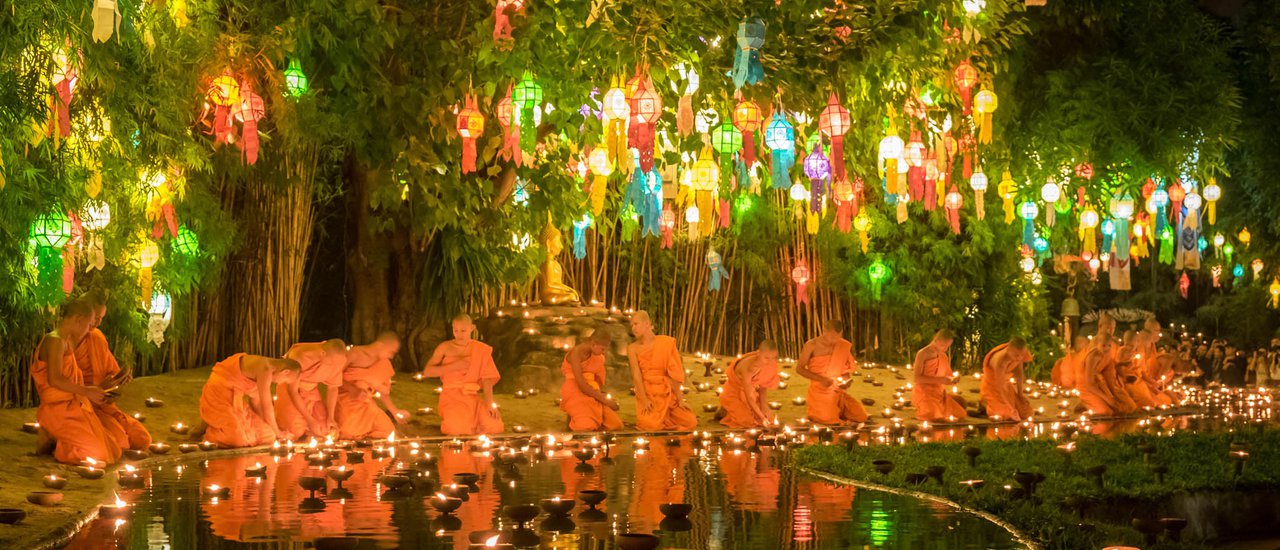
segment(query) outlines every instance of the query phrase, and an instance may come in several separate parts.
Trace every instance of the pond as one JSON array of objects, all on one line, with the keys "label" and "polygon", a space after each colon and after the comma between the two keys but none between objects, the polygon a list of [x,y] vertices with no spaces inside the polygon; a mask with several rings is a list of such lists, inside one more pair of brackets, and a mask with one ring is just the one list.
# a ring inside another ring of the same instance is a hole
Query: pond
[{"label": "pond", "polygon": [[[365,461],[356,463],[340,452],[330,466],[353,471],[340,489],[333,479],[311,499],[298,482],[305,476],[324,476],[325,468],[309,464],[306,451],[283,457],[258,454],[176,462],[142,471],[147,488],[120,492],[129,509],[123,519],[100,517],[75,536],[67,548],[183,549],[340,547],[345,548],[478,548],[499,529],[507,532],[500,540],[517,548],[614,548],[618,533],[653,533],[661,539],[661,548],[717,549],[762,549],[927,548],[931,549],[1016,548],[1021,546],[1006,530],[978,516],[931,501],[830,483],[785,467],[788,450],[782,447],[737,448],[732,441],[710,442],[689,435],[646,440],[620,437],[607,446],[569,440],[548,446],[544,438],[510,444],[529,448],[524,452],[503,452],[476,442],[421,443],[418,451],[400,442],[393,456],[374,458],[379,447],[358,449]],[[580,500],[566,517],[553,518],[541,510],[529,529],[517,530],[507,507],[560,496],[571,500],[582,491],[604,491],[607,496],[594,511]],[[449,486],[458,473],[477,474],[466,500],[450,515],[441,514],[432,505],[439,491],[460,492]],[[693,508],[686,521],[664,518],[663,503],[688,503]],[[412,475],[412,485],[393,490],[388,487],[403,479],[382,477],[399,473]],[[231,491],[217,499],[208,495],[208,487],[215,484]],[[250,478],[245,471],[262,465],[263,475]]]}]

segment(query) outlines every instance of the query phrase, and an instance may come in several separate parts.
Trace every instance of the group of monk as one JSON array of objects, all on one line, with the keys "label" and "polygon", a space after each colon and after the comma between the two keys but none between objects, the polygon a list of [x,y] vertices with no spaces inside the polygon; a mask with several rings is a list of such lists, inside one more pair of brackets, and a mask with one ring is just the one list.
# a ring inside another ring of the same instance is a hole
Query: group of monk
[{"label": "group of monk", "polygon": [[1077,336],[1072,343],[1070,351],[1054,365],[1051,375],[1053,382],[1062,387],[1076,390],[1079,395],[1082,409],[1098,416],[1124,415],[1179,403],[1183,397],[1170,388],[1179,375],[1176,368],[1179,359],[1157,346],[1161,336],[1159,323],[1153,318],[1146,319],[1141,331],[1127,331],[1117,340],[1115,333],[1116,325],[1114,319],[1104,313],[1099,317],[1097,333],[1093,337]]}]

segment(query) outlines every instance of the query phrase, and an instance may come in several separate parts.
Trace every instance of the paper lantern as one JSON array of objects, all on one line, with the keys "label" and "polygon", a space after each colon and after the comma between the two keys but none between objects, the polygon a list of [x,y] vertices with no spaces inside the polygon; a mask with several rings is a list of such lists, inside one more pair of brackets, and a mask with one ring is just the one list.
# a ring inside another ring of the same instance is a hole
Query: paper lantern
[{"label": "paper lantern", "polygon": [[722,279],[727,279],[729,275],[726,269],[724,268],[722,259],[718,252],[713,249],[708,249],[705,258],[709,272],[708,290],[714,292],[721,290],[721,283]]},{"label": "paper lantern", "polygon": [[1046,204],[1046,222],[1049,227],[1053,226],[1055,219],[1055,210],[1054,205],[1058,202],[1061,197],[1061,189],[1056,182],[1050,179],[1042,186],[1040,194],[1042,199]]},{"label": "paper lantern", "polygon": [[952,229],[953,234],[960,234],[959,215],[959,210],[963,205],[963,198],[953,186],[950,191],[946,194],[944,201],[944,206],[946,210],[948,220]]},{"label": "paper lantern", "polygon": [[1120,196],[1116,196],[1112,198],[1109,205],[1109,209],[1112,216],[1118,219],[1123,219],[1127,220],[1132,217],[1134,209],[1134,201],[1131,195],[1127,194]]},{"label": "paper lantern", "polygon": [[1235,264],[1233,268],[1232,273],[1235,278],[1242,278],[1245,274],[1245,269],[1243,265],[1239,264]]},{"label": "paper lantern", "polygon": [[153,241],[148,239],[144,241],[138,257],[140,269],[140,284],[144,307],[149,308],[152,295],[152,269],[159,259],[160,255],[159,246]]},{"label": "paper lantern", "polygon": [[860,212],[853,220],[853,227],[858,232],[861,246],[862,253],[866,253],[868,249],[869,237],[868,231],[871,223],[870,219],[865,212]]},{"label": "paper lantern", "polygon": [[1253,273],[1255,279],[1260,276],[1265,267],[1263,260],[1256,258],[1251,262],[1250,267]]},{"label": "paper lantern", "polygon": [[789,195],[792,200],[799,201],[807,201],[810,197],[810,193],[801,183],[797,182],[789,188]]},{"label": "paper lantern", "polygon": [[[662,248],[669,249],[673,246],[673,234],[676,223],[676,218],[675,213],[671,210],[670,205],[664,205],[661,216],[660,230],[662,241]],[[637,215],[633,213],[629,216],[624,216],[624,222],[629,219],[634,219]]]},{"label": "paper lantern", "polygon": [[810,280],[810,271],[805,260],[799,260],[791,272],[791,278],[797,284],[796,295],[796,304],[808,304],[810,300],[807,293],[807,285]]},{"label": "paper lantern", "polygon": [[1188,215],[1194,215],[1199,210],[1203,203],[1201,195],[1193,191],[1193,192],[1186,194],[1182,202],[1187,211]]},{"label": "paper lantern", "polygon": [[290,59],[288,66],[284,72],[287,94],[292,97],[300,97],[308,93],[309,89],[309,79],[301,68],[300,63],[297,59]]},{"label": "paper lantern", "polygon": [[476,172],[476,140],[483,134],[485,123],[484,117],[477,108],[475,96],[468,94],[465,100],[464,107],[458,112],[456,127],[463,142],[463,149],[461,165],[461,173],[466,174]]},{"label": "paper lantern", "polygon": [[1185,188],[1179,183],[1175,181],[1174,183],[1170,185],[1167,191],[1169,202],[1171,206],[1170,211],[1170,218],[1175,224],[1181,217],[1182,209],[1186,194]]},{"label": "paper lantern", "polygon": [[719,126],[719,114],[713,109],[707,108],[698,112],[695,118],[695,128],[698,133],[708,134],[715,128]]},{"label": "paper lantern", "polygon": [[623,90],[617,87],[614,87],[605,92],[602,103],[604,116],[606,120],[627,120],[630,115],[630,105]]},{"label": "paper lantern", "polygon": [[[686,84],[678,102],[677,111],[677,130],[681,136],[689,136],[695,128],[692,104],[692,96],[700,86],[700,76],[692,67],[685,63],[679,63],[673,67],[675,71]],[[672,88],[678,93],[682,92],[676,85],[676,81],[672,79]]]},{"label": "paper lantern", "polygon": [[1024,219],[1023,228],[1023,244],[1028,247],[1032,246],[1035,232],[1034,229],[1034,219],[1038,216],[1039,210],[1035,203],[1030,201],[1024,201],[1019,208],[1019,215]]},{"label": "paper lantern", "polygon": [[[500,100],[495,109],[495,115],[502,128],[502,145],[499,151],[499,158],[512,161],[518,167],[523,165],[525,160],[520,147],[521,136],[520,119],[520,113],[513,99],[514,86],[509,84],[506,93]],[[606,122],[606,146],[610,143],[609,127]]]},{"label": "paper lantern", "polygon": [[171,244],[174,251],[184,256],[190,257],[194,257],[198,255],[200,251],[200,247],[198,238],[196,234],[184,225],[181,225]]},{"label": "paper lantern", "polygon": [[981,221],[985,216],[985,200],[984,195],[989,185],[988,177],[983,173],[981,169],[977,169],[970,177],[969,184],[975,195],[975,206],[977,218]]},{"label": "paper lantern", "polygon": [[33,219],[29,227],[29,239],[35,250],[35,264],[37,271],[35,294],[39,304],[55,304],[66,294],[59,291],[65,290],[64,279],[68,274],[67,269],[71,265],[64,261],[64,247],[71,241],[73,230],[71,219],[60,210],[52,210]]},{"label": "paper lantern", "polygon": [[741,101],[732,112],[732,119],[735,126],[741,131],[743,138],[743,160],[749,167],[756,162],[756,153],[755,134],[761,127],[763,120],[763,116],[758,105],[750,101]]},{"label": "paper lantern", "polygon": [[256,164],[259,147],[258,123],[265,115],[265,104],[262,98],[252,90],[251,84],[246,80],[240,84],[240,100],[231,109],[231,116],[242,124],[241,140],[238,144],[243,152],[243,158],[248,165]]},{"label": "paper lantern", "polygon": [[1030,273],[1035,270],[1036,266],[1036,262],[1032,257],[1028,256],[1024,256],[1019,262],[1020,268],[1026,273]]},{"label": "paper lantern", "polygon": [[711,191],[715,189],[720,178],[720,168],[711,158],[710,152],[705,146],[699,159],[693,165],[692,187],[696,190],[701,191]]},{"label": "paper lantern", "polygon": [[720,154],[721,162],[720,174],[722,185],[727,189],[733,173],[733,155],[741,149],[743,141],[742,134],[733,124],[726,122],[714,128],[710,134],[710,140],[713,148]]},{"label": "paper lantern", "polygon": [[991,143],[992,137],[992,125],[993,113],[998,107],[998,99],[995,93],[989,89],[985,89],[976,94],[973,101],[975,114],[975,123],[978,129],[978,142],[982,144],[987,144]]},{"label": "paper lantern", "polygon": [[630,97],[630,126],[628,130],[628,146],[639,151],[639,165],[642,171],[647,172],[653,170],[654,158],[654,141],[656,129],[656,124],[662,113],[663,105],[661,97],[648,77],[638,75],[628,85],[635,85],[635,90]]},{"label": "paper lantern", "polygon": [[516,115],[513,125],[518,125],[521,129],[519,140],[520,149],[527,154],[532,155],[536,150],[538,118],[543,100],[543,91],[541,86],[535,81],[530,73],[526,71],[519,82],[513,87],[511,95],[513,108]]},{"label": "paper lantern", "polygon": [[895,189],[899,171],[899,160],[903,158],[905,151],[905,143],[898,135],[891,133],[880,141],[878,152],[880,175],[885,181],[887,193],[886,200],[890,194],[901,194],[899,189]]},{"label": "paper lantern", "polygon": [[206,99],[215,106],[213,127],[215,136],[215,143],[229,143],[231,139],[231,132],[232,122],[230,118],[230,107],[240,102],[240,84],[231,74],[229,70],[213,79],[206,92]]},{"label": "paper lantern", "polygon": [[773,189],[788,188],[791,184],[789,173],[795,162],[795,130],[792,124],[788,122],[780,110],[775,112],[771,121],[765,132],[765,144],[772,150],[771,175]]},{"label": "paper lantern", "polygon": [[857,201],[862,181],[857,180],[857,185],[847,180],[833,182],[831,189],[831,195],[835,199],[837,206],[836,226],[843,233],[848,233],[851,228],[851,222],[854,215],[858,214]]},{"label": "paper lantern", "polygon": [[157,292],[152,294],[149,303],[145,300],[143,302],[148,311],[148,340],[158,347],[164,343],[164,333],[170,321],[172,305],[171,297],[167,293]]},{"label": "paper lantern", "polygon": [[1012,178],[1011,172],[1007,170],[1003,172],[1002,179],[998,185],[997,191],[1001,198],[1003,203],[1003,208],[1005,215],[1005,223],[1013,223],[1015,216],[1013,199],[1015,198],[1016,190],[1017,185]]},{"label": "paper lantern", "polygon": [[1208,185],[1204,189],[1203,198],[1208,204],[1208,223],[1213,226],[1216,222],[1216,203],[1221,197],[1221,187],[1216,183],[1216,179],[1211,178]]},{"label": "paper lantern", "polygon": [[963,108],[962,114],[969,115],[972,110],[971,90],[977,84],[978,78],[978,71],[968,61],[964,61],[953,71],[953,78],[955,85],[961,96]]},{"label": "paper lantern", "polygon": [[613,165],[609,158],[608,153],[604,148],[594,148],[588,156],[588,165],[593,176],[589,196],[591,204],[591,211],[593,215],[598,217],[603,211],[605,199],[607,198],[607,178],[613,171]]},{"label": "paper lantern", "polygon": [[1251,234],[1246,226],[1238,233],[1237,238],[1241,244],[1247,248],[1250,244],[1251,240]]},{"label": "paper lantern", "polygon": [[874,301],[881,298],[882,285],[893,275],[891,269],[879,259],[878,259],[868,266],[868,277]]},{"label": "paper lantern", "polygon": [[759,19],[744,19],[739,25],[736,35],[737,49],[735,53],[732,73],[735,89],[739,89],[748,84],[756,84],[762,81],[764,74],[759,51],[765,40],[766,28],[764,22]]},{"label": "paper lantern", "polygon": [[843,137],[850,130],[851,122],[849,111],[841,105],[836,95],[833,91],[829,96],[828,104],[821,113],[819,119],[819,128],[822,134],[826,135],[831,141],[831,162],[834,179],[840,180],[845,179],[845,160],[843,152]]},{"label": "paper lantern", "polygon": [[592,224],[593,220],[589,214],[584,213],[583,217],[573,222],[573,257],[578,260],[584,259],[586,253],[585,232]]}]

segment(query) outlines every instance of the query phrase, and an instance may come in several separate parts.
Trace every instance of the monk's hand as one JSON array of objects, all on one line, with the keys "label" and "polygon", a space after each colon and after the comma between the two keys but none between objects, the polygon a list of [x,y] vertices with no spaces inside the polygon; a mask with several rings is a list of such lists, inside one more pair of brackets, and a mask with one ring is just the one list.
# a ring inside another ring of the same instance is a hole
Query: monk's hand
[{"label": "monk's hand", "polygon": [[107,394],[105,390],[99,387],[93,386],[85,386],[83,395],[92,403],[97,405],[101,405],[107,403]]},{"label": "monk's hand", "polygon": [[652,408],[652,402],[646,397],[641,397],[637,396],[637,404],[640,412],[645,413],[649,412]]},{"label": "monk's hand", "polygon": [[309,421],[308,424],[308,428],[312,434],[316,436],[322,436],[327,433],[326,429],[326,425],[320,422],[316,421]]},{"label": "monk's hand", "polygon": [[825,378],[820,381],[824,388],[833,388],[836,384],[836,380],[829,378]]},{"label": "monk's hand", "polygon": [[620,409],[620,405],[616,400],[611,398],[607,398],[604,403],[608,407],[613,410],[616,411]]},{"label": "monk's hand", "polygon": [[398,424],[403,424],[408,421],[409,413],[403,409],[393,408],[391,410],[394,421]]},{"label": "monk's hand", "polygon": [[327,423],[327,429],[326,433],[329,434],[337,433],[339,431],[339,427],[336,419],[330,419]]}]

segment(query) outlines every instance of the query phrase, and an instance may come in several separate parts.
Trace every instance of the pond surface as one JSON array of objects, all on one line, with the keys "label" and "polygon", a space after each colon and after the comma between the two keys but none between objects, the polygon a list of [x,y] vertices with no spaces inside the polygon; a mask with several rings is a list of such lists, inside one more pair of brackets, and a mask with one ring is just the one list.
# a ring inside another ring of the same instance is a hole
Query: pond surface
[{"label": "pond surface", "polygon": [[[829,483],[784,467],[787,450],[765,446],[754,451],[734,450],[729,444],[697,446],[690,436],[655,438],[642,452],[630,438],[618,438],[605,454],[603,447],[583,463],[572,454],[576,441],[551,454],[537,446],[499,462],[474,443],[458,449],[423,443],[420,449],[438,460],[435,465],[416,464],[428,480],[421,488],[389,491],[379,477],[415,467],[412,450],[401,444],[394,457],[375,459],[367,448],[363,463],[349,463],[344,456],[332,463],[355,471],[340,491],[333,480],[312,500],[299,485],[299,477],[323,475],[323,468],[310,466],[303,452],[282,458],[259,454],[163,466],[142,472],[148,487],[119,493],[132,507],[127,520],[99,518],[75,536],[67,548],[123,548],[138,549],[307,548],[328,543],[325,537],[360,537],[357,548],[471,548],[471,538],[492,530],[506,530],[517,547],[593,549],[614,548],[615,535],[627,532],[653,533],[661,538],[661,547],[706,550],[799,548],[804,549],[885,548],[955,549],[1020,548],[1008,532],[984,519],[935,502]],[[513,540],[514,522],[505,516],[505,507],[560,496],[570,499],[581,490],[604,490],[609,495],[596,513],[581,514],[587,508],[580,500],[567,518],[551,519],[544,511]],[[444,516],[430,506],[442,478],[449,485],[455,473],[475,472],[480,477],[468,499],[452,515]],[[689,522],[665,520],[659,505],[671,502],[692,504]],[[210,483],[230,488],[230,495],[215,500],[201,493]],[[265,478],[246,477],[245,469],[265,465]]]}]

